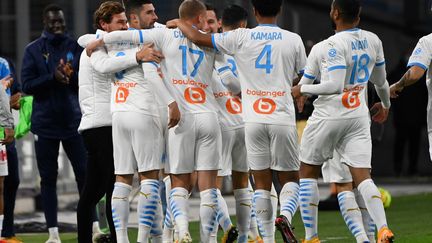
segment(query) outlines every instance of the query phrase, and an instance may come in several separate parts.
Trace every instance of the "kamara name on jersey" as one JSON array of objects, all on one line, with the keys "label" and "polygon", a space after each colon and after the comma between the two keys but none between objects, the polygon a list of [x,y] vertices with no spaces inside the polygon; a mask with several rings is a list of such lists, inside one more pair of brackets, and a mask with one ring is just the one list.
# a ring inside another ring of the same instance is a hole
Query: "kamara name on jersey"
[{"label": "kamara name on jersey", "polygon": [[208,85],[200,82],[198,82],[194,80],[188,79],[189,80],[177,79],[172,79],[172,84],[177,85],[187,85],[196,86],[205,89],[209,86]]},{"label": "kamara name on jersey", "polygon": [[252,32],[251,35],[251,40],[282,40],[282,33],[280,32]]},{"label": "kamara name on jersey", "polygon": [[368,48],[368,43],[366,39],[362,40],[358,40],[351,42],[352,50],[363,50]]}]

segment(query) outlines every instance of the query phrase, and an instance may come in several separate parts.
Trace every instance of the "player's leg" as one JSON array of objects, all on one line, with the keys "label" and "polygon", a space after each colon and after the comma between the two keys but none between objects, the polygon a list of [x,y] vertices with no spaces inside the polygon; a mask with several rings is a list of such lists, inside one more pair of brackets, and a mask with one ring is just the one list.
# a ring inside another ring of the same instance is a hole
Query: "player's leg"
[{"label": "player's leg", "polygon": [[[0,154],[2,155],[0,159],[0,232],[1,232],[3,228],[4,214],[4,180],[6,175],[7,177],[8,173],[8,166],[7,155],[6,146],[2,144],[0,146]],[[1,235],[0,238],[1,240]]]},{"label": "player's leg", "polygon": [[189,206],[188,200],[190,195],[188,189],[185,188],[190,188],[190,173],[186,174],[175,174],[174,171],[171,175],[171,183],[172,187],[169,198],[171,206],[171,211],[174,218],[174,221],[179,232],[179,240],[180,242],[188,240],[190,238],[189,227],[189,220],[188,216]]},{"label": "player's leg", "polygon": [[255,190],[253,198],[253,202],[255,209],[258,227],[261,234],[265,242],[274,242],[274,221],[275,217],[273,207],[271,200],[272,172],[270,168],[271,162],[270,141],[266,124],[246,123],[245,126],[245,139],[248,159],[249,161],[255,184]]},{"label": "player's leg", "polygon": [[57,218],[57,203],[58,205],[57,197],[56,186],[58,171],[58,164],[57,157],[58,159],[60,141],[55,139],[51,139],[45,138],[35,135],[35,145],[36,159],[39,172],[41,179],[41,194],[42,202],[50,240],[56,241],[60,240],[58,229]]},{"label": "player's leg", "polygon": [[19,176],[19,165],[17,151],[15,145],[15,141],[10,144],[6,145],[7,155],[7,166],[8,174],[4,181],[4,195],[8,195],[7,196],[4,201],[4,218],[2,234],[6,239],[15,237],[14,222],[14,211],[15,207],[16,195],[20,181]]},{"label": "player's leg", "polygon": [[378,238],[384,242],[391,242],[394,237],[393,233],[388,229],[386,217],[383,205],[381,199],[381,195],[377,187],[372,180],[370,174],[372,145],[369,125],[370,123],[369,118],[355,119],[351,122],[350,129],[347,134],[340,143],[338,151],[339,153],[342,147],[345,152],[341,153],[345,162],[349,165],[354,184],[357,188],[364,199],[368,211],[376,225],[379,233]]},{"label": "player's leg", "polygon": [[305,242],[311,242],[318,241],[318,214],[319,194],[317,182],[320,172],[320,168],[322,164],[333,156],[334,144],[337,140],[338,135],[337,131],[340,130],[340,125],[325,120],[321,120],[311,117],[308,121],[301,140],[300,159],[301,163],[300,172],[300,192],[299,196],[300,210],[305,230]]},{"label": "player's leg", "polygon": [[366,207],[374,222],[377,228],[378,232],[378,242],[392,242],[394,238],[393,234],[388,228],[386,216],[382,202],[380,193],[377,187],[374,183],[370,176],[370,168],[358,168],[350,167],[351,172],[356,186],[365,201]]},{"label": "player's leg", "polygon": [[[74,136],[67,139],[62,139],[62,145],[64,149],[67,156],[71,163],[78,187],[79,192],[81,193],[84,187],[87,167],[87,153],[82,136],[78,134]],[[96,213],[96,208],[95,206],[91,208],[92,212],[91,214],[92,220],[92,235],[99,235],[102,233],[99,227],[98,217]]]},{"label": "player's leg", "polygon": [[369,241],[363,225],[362,214],[358,205],[356,201],[354,192],[352,190],[352,182],[348,182],[346,183],[336,183],[337,189],[338,194],[337,195],[341,214],[347,226],[352,234],[356,239],[357,243],[363,243]]},{"label": "player's leg", "polygon": [[318,237],[318,214],[319,194],[317,182],[318,176],[319,178],[320,166],[316,165],[309,164],[302,162],[300,169],[300,197],[299,195],[300,208],[302,219],[305,229],[305,238],[307,241],[311,241]]},{"label": "player's leg", "polygon": [[[275,220],[275,224],[278,230],[281,232],[284,239],[289,242],[294,242],[296,241],[291,224],[292,219],[298,207],[299,185],[298,183],[299,179],[298,170],[299,172],[298,145],[298,134],[295,126],[273,125],[269,125],[269,130],[271,153],[271,169],[276,172],[276,177],[279,183],[282,187],[280,192],[279,199],[281,211],[281,215]],[[277,193],[275,197],[271,197],[275,199],[274,206],[275,210],[277,207]]]},{"label": "player's leg", "polygon": [[[0,231],[1,231],[3,227],[4,213],[4,180],[5,176],[0,175]],[[6,161],[5,161],[6,163],[8,162]],[[7,167],[6,170],[7,172]],[[2,146],[4,146],[3,144]]]},{"label": "player's leg", "polygon": [[[252,203],[250,219],[249,233],[248,236],[248,242],[262,242],[262,239],[259,233],[256,215],[255,209],[255,205]],[[253,180],[253,176],[250,175],[249,177],[248,184],[248,189],[251,196],[252,198],[254,194],[254,188],[252,187],[251,180]]]},{"label": "player's leg", "polygon": [[366,205],[362,196],[359,191],[355,188],[354,187],[353,191],[355,195],[357,204],[358,204],[360,210],[362,215],[363,226],[365,230],[370,243],[374,243],[376,242],[375,231],[375,224],[372,219],[367,209]]},{"label": "player's leg", "polygon": [[252,199],[253,194],[248,187],[249,183],[249,165],[247,161],[247,155],[245,141],[245,135],[244,128],[240,128],[235,130],[235,136],[234,134],[235,141],[231,151],[232,156],[232,176],[233,190],[236,203],[236,210],[238,235],[238,242],[240,243],[247,242],[248,238],[248,233],[251,219]]},{"label": "player's leg", "polygon": [[170,176],[168,175],[164,177],[163,181],[165,184],[165,193],[167,205],[164,221],[163,234],[163,241],[166,242],[173,242],[174,225],[174,221],[171,209],[171,206],[169,198],[171,190],[171,183]]},{"label": "player's leg", "polygon": [[236,206],[237,225],[238,233],[238,242],[240,243],[247,242],[251,218],[252,200],[252,194],[248,187],[248,179],[249,175],[248,172],[241,172],[233,170],[232,175],[233,186],[233,190]]},{"label": "player's leg", "polygon": [[[112,175],[113,171],[109,169],[110,165],[106,163],[113,162],[112,156],[109,152],[112,147],[111,127],[104,127],[102,128],[98,128],[86,130],[82,134],[86,146],[87,154],[87,166],[85,184],[83,190],[81,191],[77,209],[78,241],[81,242],[87,242],[92,241],[93,209],[99,201],[104,196],[106,189],[106,185],[111,182]],[[94,235],[95,237],[102,237],[101,232],[98,236]],[[107,160],[110,156],[112,158]]]},{"label": "player's leg", "polygon": [[132,124],[129,122],[135,121],[134,117],[130,118],[130,112],[122,112],[122,114],[116,113],[113,114],[112,136],[113,140],[113,146],[114,164],[116,179],[113,190],[111,203],[112,207],[112,215],[115,227],[117,242],[129,242],[127,231],[128,222],[130,210],[129,198],[132,188],[133,175],[137,164],[132,145],[131,132],[130,128]]},{"label": "player's leg", "polygon": [[159,170],[151,170],[139,173],[140,181],[140,191],[138,201],[138,210],[139,222],[138,237],[137,242],[148,242],[148,239],[153,238],[162,238],[162,208],[160,195],[159,190],[160,185],[158,180]]},{"label": "player's leg", "polygon": [[363,243],[368,241],[367,235],[363,226],[362,215],[359,207],[356,202],[354,193],[352,190],[352,177],[350,173],[349,169],[347,165],[341,161],[341,155],[334,150],[333,158],[328,161],[322,168],[322,173],[324,182],[334,184],[336,188],[336,192],[338,200],[340,211],[344,220],[350,231],[356,239],[357,242]]},{"label": "player's leg", "polygon": [[222,147],[222,139],[220,129],[214,129],[219,127],[216,114],[212,113],[195,114],[196,136],[196,163],[195,163],[198,181],[198,188],[200,192],[201,201],[200,208],[200,217],[201,229],[200,233],[201,237],[201,242],[208,242],[212,232],[217,225],[216,219],[219,209],[216,182],[217,173],[220,168],[221,153]]},{"label": "player's leg", "polygon": [[177,128],[169,130],[168,143],[169,160],[168,160],[170,172],[171,190],[169,198],[170,207],[175,224],[176,229],[178,229],[178,237],[180,242],[188,242],[192,241],[189,231],[189,222],[188,216],[189,206],[188,202],[189,196],[189,190],[191,187],[191,174],[194,170],[195,144],[195,124],[193,115],[183,115],[182,120]]},{"label": "player's leg", "polygon": [[116,236],[117,242],[124,242],[129,243],[128,234],[127,228],[130,210],[129,198],[132,188],[133,174],[123,174],[121,175],[116,173],[116,181],[114,185],[114,190],[113,190],[111,203],[112,207],[112,215],[116,231]]},{"label": "player's leg", "polygon": [[[162,209],[160,194],[159,190],[160,186],[159,181],[159,172],[162,167],[161,161],[163,148],[162,145],[163,139],[160,118],[137,113],[131,113],[129,119],[134,121],[129,123],[133,153],[137,161],[137,166],[139,174],[140,184],[140,190],[138,200],[138,237],[137,242],[147,242],[152,236],[156,238],[161,238],[162,234],[161,227],[162,229],[162,217],[161,213]],[[151,234],[152,228],[154,229]]]},{"label": "player's leg", "polygon": [[[217,180],[218,206],[217,222],[222,228],[224,232],[224,235],[221,242],[232,242],[236,240],[238,236],[238,232],[236,227],[232,224],[225,199],[222,197],[221,192],[223,184],[223,179],[227,176],[232,175],[232,156],[233,148],[235,140],[235,130],[230,130],[226,131],[222,131],[222,150],[220,164],[220,168],[221,168],[218,172]],[[214,230],[211,235],[211,241],[215,241],[217,237],[217,232],[219,227],[214,227]]]}]

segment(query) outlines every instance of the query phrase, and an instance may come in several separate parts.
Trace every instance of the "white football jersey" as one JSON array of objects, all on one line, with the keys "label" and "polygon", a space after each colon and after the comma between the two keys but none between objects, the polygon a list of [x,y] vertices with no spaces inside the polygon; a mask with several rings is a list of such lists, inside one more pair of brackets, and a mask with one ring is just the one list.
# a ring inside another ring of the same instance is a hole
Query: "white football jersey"
[{"label": "white football jersey", "polygon": [[[367,84],[372,74],[374,68],[385,68],[385,62],[383,49],[381,41],[374,33],[356,28],[350,30],[339,32],[332,36],[322,44],[315,49],[322,60],[328,72],[339,69],[346,69],[346,74],[344,82],[344,89],[342,94],[334,95],[321,95],[314,104],[317,111],[313,111],[315,115],[325,119],[344,119],[369,116],[369,111],[366,100],[367,90]],[[308,76],[314,74],[307,71]]]},{"label": "white football jersey", "polygon": [[[432,68],[432,34],[422,37],[417,44],[410,58],[408,63],[408,67],[415,66],[420,67],[427,71],[426,78],[426,83],[428,90],[428,108],[427,106],[428,131],[432,130]],[[432,140],[429,134],[429,143],[432,144]],[[431,155],[432,159],[432,150],[430,149]]]},{"label": "white football jersey", "polygon": [[177,102],[182,113],[184,114],[189,113],[216,112],[214,96],[209,83],[211,83],[216,52],[210,48],[203,48],[196,45],[186,38],[179,29],[154,28],[147,30],[115,31],[104,36],[104,43],[114,43],[124,41],[143,44],[154,43],[156,47],[162,51],[165,57],[160,64],[166,85]]},{"label": "white football jersey", "polygon": [[[157,104],[155,102],[155,97],[151,83],[145,80],[142,65],[137,65],[137,66],[115,73],[115,80],[111,86],[111,112],[132,111],[154,116],[158,116]],[[134,55],[140,49],[139,45],[127,43],[118,43],[114,44],[106,45],[109,57],[115,57],[127,55]]]},{"label": "white football jersey", "polygon": [[238,70],[242,91],[242,98],[244,117],[245,122],[282,125],[295,125],[295,113],[291,91],[292,84],[297,75],[302,72],[306,62],[306,55],[302,40],[299,35],[282,29],[274,25],[260,25],[252,29],[239,29],[227,32],[213,34],[212,37],[214,48],[223,53],[230,55],[234,57],[238,66]]},{"label": "white football jersey", "polygon": [[215,68],[213,72],[213,81],[211,85],[215,98],[218,104],[218,113],[219,119],[221,126],[222,131],[225,131],[238,128],[243,126],[242,109],[242,105],[241,100],[237,97],[230,91],[224,86],[223,81],[220,77],[223,73],[228,72],[232,75],[237,76],[236,68],[236,64],[233,58],[225,54],[223,60],[218,60],[215,64]]}]

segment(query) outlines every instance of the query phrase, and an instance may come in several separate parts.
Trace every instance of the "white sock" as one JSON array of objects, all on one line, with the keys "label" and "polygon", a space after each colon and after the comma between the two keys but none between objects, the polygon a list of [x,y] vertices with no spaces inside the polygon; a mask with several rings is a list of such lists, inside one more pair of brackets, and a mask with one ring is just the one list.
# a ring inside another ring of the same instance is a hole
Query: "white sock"
[{"label": "white sock", "polygon": [[350,231],[355,238],[358,243],[368,242],[369,241],[363,226],[362,217],[360,210],[355,200],[355,194],[351,191],[344,191],[337,194],[340,210],[343,218]]},{"label": "white sock", "polygon": [[224,232],[227,232],[232,227],[232,223],[228,210],[227,204],[224,198],[223,198],[219,189],[217,189],[218,203],[217,222],[222,228]]},{"label": "white sock", "polygon": [[270,194],[271,192],[271,201],[273,210],[273,214],[275,218],[277,214],[278,204],[278,195],[273,183],[272,184],[271,189]]},{"label": "white sock", "polygon": [[217,214],[215,227],[213,227],[213,230],[210,235],[209,242],[217,242],[217,234],[219,227],[218,228],[219,224],[222,228],[224,232],[228,231],[232,225],[231,219],[230,219],[228,210],[226,202],[224,198],[223,198],[219,189],[217,189],[218,203],[218,210]]},{"label": "white sock", "polygon": [[291,224],[294,215],[297,210],[298,206],[299,194],[299,184],[298,184],[294,182],[287,182],[283,187],[280,194],[280,204],[281,210],[280,214],[285,216]]},{"label": "white sock", "polygon": [[94,221],[92,225],[92,232],[93,234],[98,233],[103,233],[100,228],[99,222],[98,221]]},{"label": "white sock", "polygon": [[367,235],[370,242],[370,243],[374,243],[376,242],[375,231],[375,225],[366,207],[363,197],[357,189],[356,188],[353,190],[356,197],[356,201],[360,209],[362,215],[363,225]]},{"label": "white sock", "polygon": [[259,189],[255,191],[253,200],[255,205],[257,221],[258,227],[264,242],[274,242],[274,223],[275,217],[273,214],[273,206],[271,200],[271,195],[270,191],[268,191]]},{"label": "white sock", "polygon": [[308,178],[300,179],[300,189],[299,198],[301,214],[302,218],[305,228],[305,236],[306,240],[310,240],[314,237],[318,236],[318,214],[319,194],[318,187],[316,179]]},{"label": "white sock", "polygon": [[129,195],[132,189],[132,186],[121,182],[116,182],[114,186],[112,197],[112,215],[116,232],[117,242],[122,243],[129,243],[127,231],[128,220],[129,214]]},{"label": "white sock", "polygon": [[212,232],[214,231],[214,227],[218,227],[216,219],[219,210],[218,201],[217,188],[212,188],[200,192],[201,203],[200,206],[200,242],[209,242],[211,237]]},{"label": "white sock", "polygon": [[[58,228],[59,227],[50,227],[52,228],[48,228],[49,234],[49,239],[60,239]],[[3,215],[0,216],[4,217]]]},{"label": "white sock", "polygon": [[[150,232],[151,240],[152,243],[162,243],[163,241],[163,221],[164,217],[163,213],[162,204],[160,196],[160,191],[161,189],[159,187],[159,194],[158,192],[159,198],[158,202],[156,205],[156,213],[154,221]],[[160,181],[158,181],[160,187]]]},{"label": "white sock", "polygon": [[170,196],[170,200],[172,215],[173,213],[175,223],[178,228],[179,234],[179,240],[184,239],[185,235],[189,233],[189,228],[188,215],[189,205],[188,203],[189,193],[187,189],[180,187],[176,187],[171,189]]},{"label": "white sock", "polygon": [[387,226],[386,216],[381,198],[381,195],[378,189],[372,180],[373,179],[367,179],[358,184],[358,189],[364,200],[368,211],[377,227],[378,231],[383,227]]},{"label": "white sock", "polygon": [[[150,237],[150,232],[154,224],[160,224],[154,220],[158,217],[158,204],[160,204],[159,184],[158,180],[151,179],[141,180],[140,187],[140,191],[138,201],[138,235],[137,242],[147,242]],[[161,216],[159,216],[158,220],[161,220]]]},{"label": "white sock", "polygon": [[243,188],[241,189],[236,189],[233,191],[235,199],[236,206],[237,226],[239,232],[239,236],[237,242],[239,243],[243,243],[247,242],[248,238],[248,234],[251,218],[252,198],[252,194],[249,190],[248,188]]},{"label": "white sock", "polygon": [[[250,236],[254,239],[256,239],[259,237],[259,233],[258,228],[256,214],[256,209],[254,200],[252,200],[251,217],[249,231]],[[250,182],[249,180],[248,187],[249,193],[252,195],[254,195],[254,191]]]}]

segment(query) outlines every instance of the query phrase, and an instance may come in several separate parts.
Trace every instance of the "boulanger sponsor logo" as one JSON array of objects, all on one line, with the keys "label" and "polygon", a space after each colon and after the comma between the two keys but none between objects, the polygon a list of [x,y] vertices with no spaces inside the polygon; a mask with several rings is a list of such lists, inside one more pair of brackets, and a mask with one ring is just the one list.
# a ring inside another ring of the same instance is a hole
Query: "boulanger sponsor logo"
[{"label": "boulanger sponsor logo", "polygon": [[277,97],[281,97],[286,95],[286,92],[284,91],[269,91],[257,90],[253,90],[247,89],[246,92],[247,95],[256,96],[265,97],[267,96],[275,98]]},{"label": "boulanger sponsor logo", "polygon": [[137,84],[136,82],[120,82],[118,81],[114,83],[114,87],[112,88],[116,88],[115,99],[115,103],[124,103],[126,102],[129,95],[129,89],[131,88],[135,88]]},{"label": "boulanger sponsor logo", "polygon": [[268,98],[261,98],[257,100],[254,103],[253,107],[255,112],[259,114],[271,114],[275,111],[276,107],[276,103],[272,99]]},{"label": "boulanger sponsor logo", "polygon": [[184,96],[187,102],[193,104],[201,104],[205,103],[206,99],[206,96],[205,92],[202,88],[196,87],[189,87],[185,89]]},{"label": "boulanger sponsor logo", "polygon": [[240,99],[236,97],[232,98],[227,99],[226,106],[227,111],[232,114],[238,114],[242,113],[242,105]]},{"label": "boulanger sponsor logo", "polygon": [[118,103],[125,103],[129,95],[129,90],[126,88],[122,87],[118,87],[115,95],[115,102]]},{"label": "boulanger sponsor logo", "polygon": [[353,109],[359,107],[361,103],[360,100],[359,96],[360,92],[364,89],[364,86],[355,86],[349,89],[345,88],[344,91],[342,98],[342,103],[345,108],[349,109]]},{"label": "boulanger sponsor logo", "polygon": [[360,105],[359,93],[357,92],[345,92],[342,98],[342,103],[344,106],[345,107],[349,109],[353,109],[359,107]]},{"label": "boulanger sponsor logo", "polygon": [[207,84],[199,82],[194,80],[188,79],[187,80],[181,79],[172,79],[172,84],[177,85],[184,85],[195,86],[199,87],[203,89],[205,89],[209,86]]}]

